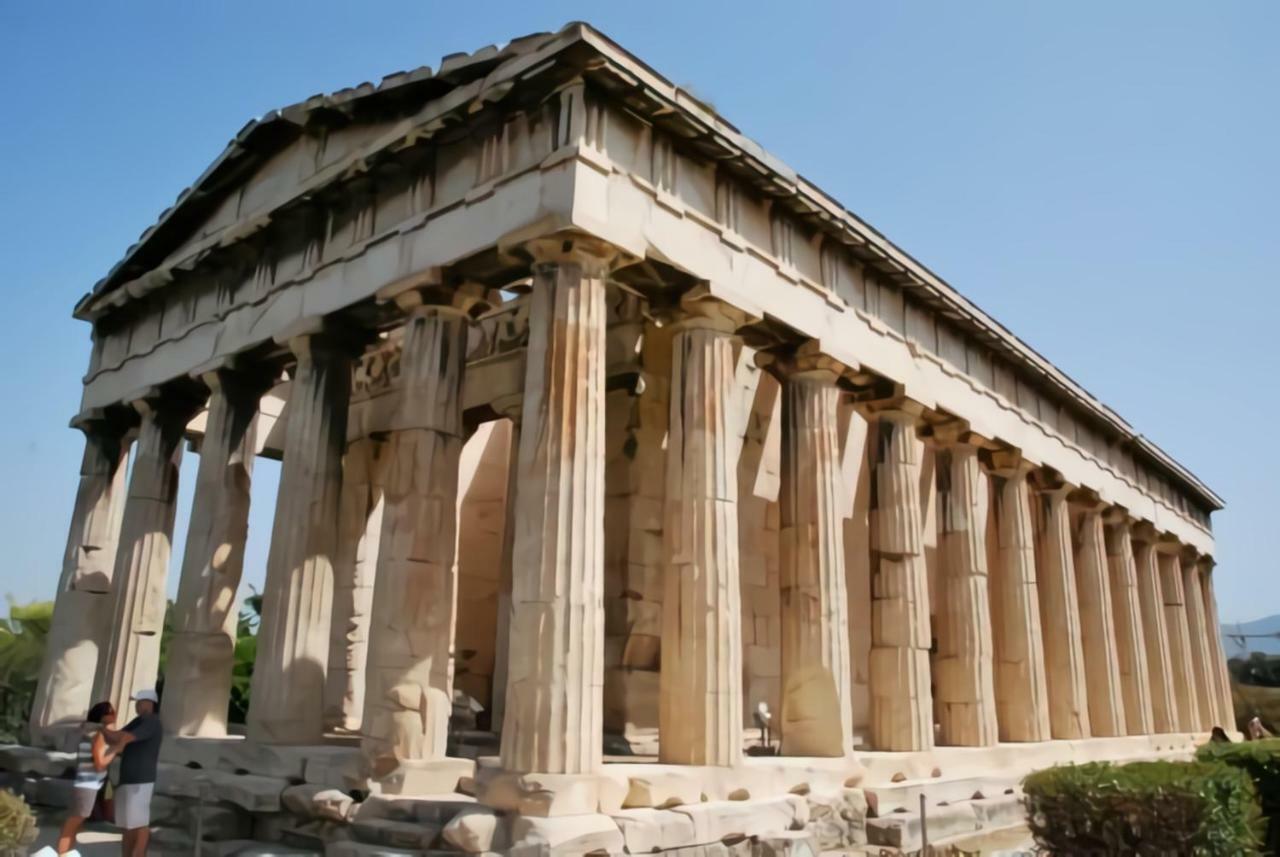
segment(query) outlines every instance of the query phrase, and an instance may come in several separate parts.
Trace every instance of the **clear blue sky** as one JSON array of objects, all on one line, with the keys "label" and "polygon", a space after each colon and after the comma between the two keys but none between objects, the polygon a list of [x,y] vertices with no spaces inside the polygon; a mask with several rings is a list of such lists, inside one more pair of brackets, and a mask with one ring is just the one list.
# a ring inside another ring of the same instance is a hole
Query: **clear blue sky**
[{"label": "clear blue sky", "polygon": [[[24,600],[53,594],[83,447],[68,428],[89,350],[88,327],[69,318],[72,306],[215,156],[247,119],[321,91],[330,91],[576,19],[589,20],[676,83],[690,86],[742,129],[924,261],[1207,481],[1230,505],[1216,517],[1222,618],[1240,621],[1280,612],[1276,557],[1280,471],[1276,454],[1280,227],[1280,5],[1274,2],[864,3],[361,2],[0,2],[0,285],[5,301],[0,320],[0,444],[6,461],[0,494],[0,589]],[[248,578],[260,581],[272,506],[269,490],[255,492]]]}]

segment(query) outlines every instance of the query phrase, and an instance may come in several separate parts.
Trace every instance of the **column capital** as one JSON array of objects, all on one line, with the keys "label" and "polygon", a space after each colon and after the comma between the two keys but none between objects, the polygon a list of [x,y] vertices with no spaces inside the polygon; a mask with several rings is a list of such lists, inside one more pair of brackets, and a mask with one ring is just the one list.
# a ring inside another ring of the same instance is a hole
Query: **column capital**
[{"label": "column capital", "polygon": [[92,408],[84,410],[71,418],[68,424],[70,428],[80,431],[87,437],[103,437],[122,438],[138,426],[138,414],[132,407],[113,407],[111,408]]},{"label": "column capital", "polygon": [[909,424],[913,429],[919,429],[924,425],[923,418],[928,408],[920,402],[895,392],[895,395],[857,402],[858,407],[868,419],[880,418],[904,426]]},{"label": "column capital", "polygon": [[322,316],[301,319],[286,328],[274,338],[275,343],[286,346],[297,359],[316,357],[325,354],[341,354],[352,357],[359,355],[369,341],[375,337],[376,333],[345,324],[341,320]]},{"label": "column capital", "polygon": [[1077,487],[1065,480],[1060,472],[1051,467],[1043,466],[1031,470],[1031,486],[1039,494],[1052,497],[1062,497],[1070,500]]},{"label": "column capital", "polygon": [[499,397],[490,403],[492,410],[500,416],[509,419],[518,427],[522,422],[524,395],[523,391]]},{"label": "column capital", "polygon": [[657,313],[663,324],[674,332],[692,329],[707,329],[735,335],[744,328],[759,321],[759,318],[717,297],[706,283],[700,283],[681,293],[669,309]]},{"label": "column capital", "polygon": [[1135,520],[1131,526],[1131,540],[1136,544],[1155,547],[1158,540],[1158,534],[1153,524],[1145,520]]},{"label": "column capital", "polygon": [[1174,534],[1162,531],[1157,534],[1156,548],[1160,553],[1177,557],[1181,555],[1183,548],[1182,544]]},{"label": "column capital", "polygon": [[817,340],[808,340],[796,345],[786,345],[759,351],[756,356],[756,365],[786,380],[831,385],[836,383],[840,378],[858,370],[858,366],[851,366],[822,351],[821,343]]},{"label": "column capital", "polygon": [[530,239],[519,246],[532,260],[534,268],[570,264],[580,265],[587,276],[599,278],[624,265],[629,259],[622,249],[603,240],[583,233],[566,232]]},{"label": "column capital", "polygon": [[463,281],[454,286],[438,284],[416,286],[397,292],[390,300],[409,318],[432,314],[452,314],[460,316],[470,322],[491,307],[488,297],[489,290],[484,284],[473,281]]},{"label": "column capital", "polygon": [[1020,449],[1007,446],[1001,446],[987,451],[984,457],[984,463],[987,469],[992,475],[1006,479],[1025,478],[1030,475],[1035,468],[1033,463],[1024,458]]},{"label": "column capital", "polygon": [[1133,519],[1130,516],[1129,511],[1126,507],[1118,505],[1108,505],[1102,511],[1104,523],[1111,527],[1122,526],[1127,528],[1132,526]]},{"label": "column capital", "polygon": [[922,431],[923,438],[935,446],[942,448],[961,446],[971,447],[977,450],[996,448],[995,442],[989,438],[971,430],[969,421],[956,417],[949,417],[938,421],[930,422]]},{"label": "column capital", "polygon": [[134,393],[125,401],[144,421],[148,418],[165,421],[180,421],[184,424],[204,406],[203,397],[198,397],[188,390],[157,387],[149,387]]},{"label": "column capital", "polygon": [[1083,486],[1075,488],[1068,496],[1069,502],[1087,515],[1102,515],[1105,510],[1106,504],[1094,489]]}]

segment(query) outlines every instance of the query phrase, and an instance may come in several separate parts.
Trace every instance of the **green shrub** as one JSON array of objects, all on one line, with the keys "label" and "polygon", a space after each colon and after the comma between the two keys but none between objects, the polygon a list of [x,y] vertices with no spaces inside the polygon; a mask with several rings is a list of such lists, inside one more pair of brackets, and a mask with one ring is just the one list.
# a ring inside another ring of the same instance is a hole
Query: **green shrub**
[{"label": "green shrub", "polygon": [[1057,855],[1195,855],[1199,857],[1237,857],[1257,852],[1259,813],[1253,785],[1244,773],[1221,764],[1159,761],[1115,765],[1103,763],[1058,767],[1030,774],[1024,782],[1029,826],[1039,846]]},{"label": "green shrub", "polygon": [[36,819],[24,799],[20,796],[7,790],[0,789],[0,851],[10,850],[20,846],[28,845],[34,841],[38,833]]},{"label": "green shrub", "polygon": [[1197,760],[1204,762],[1218,762],[1243,771],[1252,780],[1260,802],[1262,814],[1266,817],[1266,846],[1269,853],[1280,853],[1280,737],[1255,742],[1208,744],[1202,746],[1197,752]]}]

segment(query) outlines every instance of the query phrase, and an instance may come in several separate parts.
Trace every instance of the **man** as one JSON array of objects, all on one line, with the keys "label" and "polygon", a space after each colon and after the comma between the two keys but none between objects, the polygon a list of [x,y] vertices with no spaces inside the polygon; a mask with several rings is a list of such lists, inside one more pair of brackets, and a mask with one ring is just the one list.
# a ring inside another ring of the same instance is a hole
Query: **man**
[{"label": "man", "polygon": [[149,843],[150,805],[155,782],[163,730],[158,712],[159,698],[154,689],[137,691],[133,696],[137,716],[120,731],[105,730],[107,741],[117,748],[121,758],[119,785],[115,793],[114,810],[116,825],[123,829],[122,850],[123,857],[145,857]]}]

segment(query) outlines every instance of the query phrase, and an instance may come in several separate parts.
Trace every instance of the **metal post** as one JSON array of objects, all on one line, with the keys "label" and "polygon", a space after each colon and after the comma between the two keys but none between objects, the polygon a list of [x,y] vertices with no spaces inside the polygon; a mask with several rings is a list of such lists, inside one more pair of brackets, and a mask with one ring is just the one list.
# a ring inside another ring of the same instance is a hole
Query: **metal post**
[{"label": "metal post", "polygon": [[927,824],[927,808],[925,795],[921,794],[919,799],[920,803],[920,814],[921,836],[922,841],[921,850],[922,857],[927,857],[928,853],[929,844]]}]

